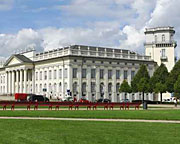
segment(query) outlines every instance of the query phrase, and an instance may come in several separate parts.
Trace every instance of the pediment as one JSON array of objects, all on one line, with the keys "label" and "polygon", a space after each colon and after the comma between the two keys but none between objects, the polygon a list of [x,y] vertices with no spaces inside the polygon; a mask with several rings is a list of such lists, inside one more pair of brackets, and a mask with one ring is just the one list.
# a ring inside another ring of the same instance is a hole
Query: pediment
[{"label": "pediment", "polygon": [[12,57],[6,64],[6,66],[17,65],[22,63],[18,58],[14,57]]},{"label": "pediment", "polygon": [[15,65],[23,63],[20,61],[20,60],[15,57],[13,57],[7,64],[7,66]]}]

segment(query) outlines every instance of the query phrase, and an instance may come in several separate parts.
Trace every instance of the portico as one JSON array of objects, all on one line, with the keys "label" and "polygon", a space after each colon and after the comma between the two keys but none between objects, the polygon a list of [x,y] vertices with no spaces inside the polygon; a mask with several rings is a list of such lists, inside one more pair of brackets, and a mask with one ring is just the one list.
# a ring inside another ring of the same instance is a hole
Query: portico
[{"label": "portico", "polygon": [[21,56],[15,55],[11,57],[10,57],[6,63],[5,64],[5,69],[6,75],[5,73],[6,81],[6,93],[10,95],[14,94],[15,93],[33,93],[34,91],[33,83],[34,81],[33,75],[34,69],[33,71],[34,67],[32,62],[29,58],[28,62],[26,57],[25,59],[24,56]]}]

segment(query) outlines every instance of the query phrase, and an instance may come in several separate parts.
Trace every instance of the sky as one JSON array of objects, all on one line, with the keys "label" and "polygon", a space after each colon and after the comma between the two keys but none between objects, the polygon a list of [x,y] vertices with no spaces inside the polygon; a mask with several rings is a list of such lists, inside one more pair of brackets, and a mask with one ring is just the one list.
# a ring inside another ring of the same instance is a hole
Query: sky
[{"label": "sky", "polygon": [[143,44],[145,41],[144,29],[149,27],[168,26],[173,26],[176,32],[175,39],[178,45],[176,49],[176,55],[180,58],[180,49],[179,45],[180,41],[180,13],[178,7],[180,4],[180,0],[0,0],[0,59],[8,58],[13,53],[24,50],[28,48],[34,48],[38,51],[44,51],[58,48],[75,44],[95,46],[108,47],[124,49],[128,49],[144,55],[145,50]]}]

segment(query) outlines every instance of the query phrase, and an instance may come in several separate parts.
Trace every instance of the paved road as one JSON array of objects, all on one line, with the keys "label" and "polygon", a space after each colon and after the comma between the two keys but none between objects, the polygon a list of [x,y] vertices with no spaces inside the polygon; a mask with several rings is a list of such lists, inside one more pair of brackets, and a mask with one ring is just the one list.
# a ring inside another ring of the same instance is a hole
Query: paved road
[{"label": "paved road", "polygon": [[96,121],[111,122],[138,122],[153,123],[175,123],[180,124],[180,121],[168,120],[148,120],[132,119],[93,119],[77,118],[58,118],[42,117],[0,117],[0,119],[11,119],[18,120],[16,119],[21,120],[58,120],[63,121],[61,120],[66,121]]}]

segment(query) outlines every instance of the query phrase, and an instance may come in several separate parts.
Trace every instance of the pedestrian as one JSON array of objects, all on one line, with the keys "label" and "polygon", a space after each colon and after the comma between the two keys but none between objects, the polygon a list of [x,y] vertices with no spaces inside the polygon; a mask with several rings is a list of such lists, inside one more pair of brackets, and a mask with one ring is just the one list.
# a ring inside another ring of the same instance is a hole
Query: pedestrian
[{"label": "pedestrian", "polygon": [[175,107],[177,107],[177,98],[175,98],[174,101]]}]

